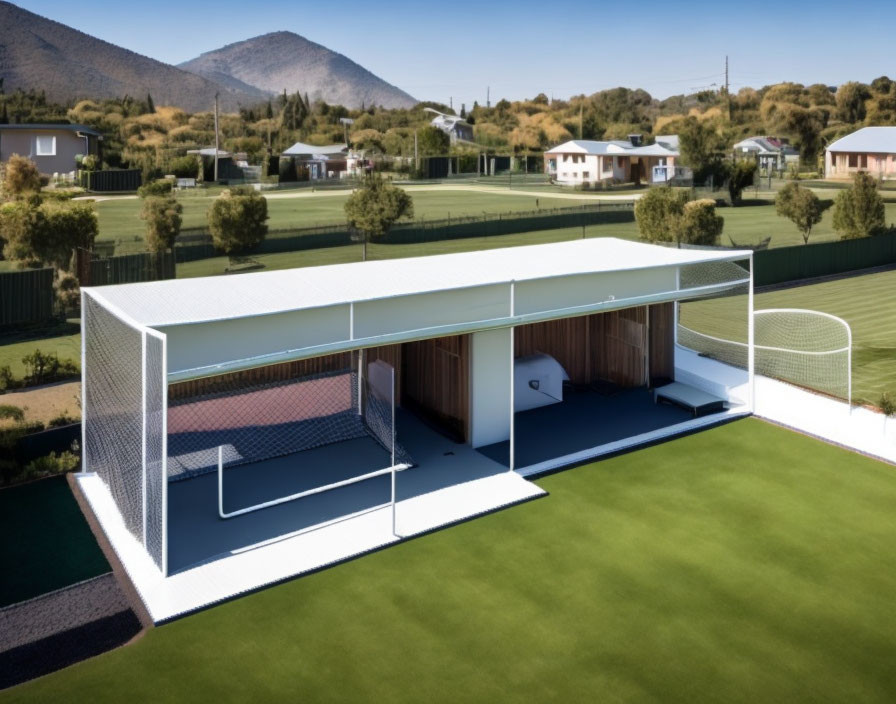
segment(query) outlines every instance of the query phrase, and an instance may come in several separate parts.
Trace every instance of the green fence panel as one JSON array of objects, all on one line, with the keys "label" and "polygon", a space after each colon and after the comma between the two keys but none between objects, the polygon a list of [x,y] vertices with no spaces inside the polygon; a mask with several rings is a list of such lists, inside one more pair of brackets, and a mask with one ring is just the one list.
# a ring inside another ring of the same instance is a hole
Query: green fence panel
[{"label": "green fence panel", "polygon": [[54,270],[50,268],[6,272],[0,275],[0,327],[46,322],[54,316]]},{"label": "green fence panel", "polygon": [[839,274],[874,267],[896,264],[896,232],[872,237],[787,247],[754,252],[755,286],[764,286],[799,280]]},{"label": "green fence panel", "polygon": [[97,286],[169,279],[175,278],[176,272],[175,255],[171,252],[140,253],[104,258],[93,259],[90,264],[90,285]]}]

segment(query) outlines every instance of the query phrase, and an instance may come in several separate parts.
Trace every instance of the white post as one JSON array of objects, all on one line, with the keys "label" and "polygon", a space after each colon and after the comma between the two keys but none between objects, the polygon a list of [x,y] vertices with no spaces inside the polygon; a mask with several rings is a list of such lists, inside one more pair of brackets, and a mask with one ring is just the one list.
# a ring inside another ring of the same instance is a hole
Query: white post
[{"label": "white post", "polygon": [[[515,378],[515,327],[511,325],[510,330],[509,348],[510,366],[510,385],[509,402],[510,420],[509,445],[509,471],[514,471],[515,463],[515,392],[514,388]],[[512,318],[515,314],[515,281],[510,281],[510,317]]]},{"label": "white post", "polygon": [[[851,400],[852,378],[851,374],[852,368],[852,337],[851,326],[847,325],[848,344],[847,359],[847,387],[848,385],[847,396],[848,412],[851,416],[852,407]],[[885,417],[885,425],[886,423],[886,415]]]},{"label": "white post", "polygon": [[[680,317],[680,302],[677,298],[674,302],[674,307],[673,316],[674,314],[673,326],[674,346],[678,346],[678,329]],[[680,276],[681,272],[680,266],[675,269],[676,279],[676,291],[680,291],[681,286],[680,283]]]},{"label": "white post", "polygon": [[396,461],[395,453],[396,441],[396,417],[395,394],[395,370],[393,365],[390,372],[391,380],[391,422],[392,426],[391,431],[391,497],[392,529],[393,535],[397,536],[396,521],[396,473],[395,469]]},{"label": "white post", "polygon": [[161,423],[162,427],[162,455],[161,459],[162,517],[162,575],[168,577],[168,487],[167,464],[168,442],[168,372],[167,349],[167,337],[162,337],[162,360],[161,381],[163,386],[162,397],[163,402]]},{"label": "white post", "polygon": [[358,413],[363,416],[364,410],[364,377],[365,355],[365,351],[363,348],[358,350]]},{"label": "white post", "polygon": [[755,403],[755,342],[754,338],[755,328],[754,297],[754,265],[753,256],[751,252],[749,261],[750,265],[750,270],[748,296],[748,373],[749,395],[749,409],[751,413],[755,413],[756,408]]},{"label": "white post", "polygon": [[147,545],[147,420],[147,334],[144,329],[141,333],[141,345],[142,349],[141,366],[141,452],[142,504],[142,536],[144,549]]},{"label": "white post", "polygon": [[227,517],[224,511],[223,502],[223,446],[218,446],[218,465],[217,469],[218,481],[218,510],[220,518],[225,518]]},{"label": "white post", "polygon": [[80,473],[84,474],[88,472],[87,459],[86,425],[87,419],[86,409],[87,409],[86,349],[87,329],[87,309],[85,305],[86,299],[86,293],[82,290],[80,291],[81,317],[81,469]]}]

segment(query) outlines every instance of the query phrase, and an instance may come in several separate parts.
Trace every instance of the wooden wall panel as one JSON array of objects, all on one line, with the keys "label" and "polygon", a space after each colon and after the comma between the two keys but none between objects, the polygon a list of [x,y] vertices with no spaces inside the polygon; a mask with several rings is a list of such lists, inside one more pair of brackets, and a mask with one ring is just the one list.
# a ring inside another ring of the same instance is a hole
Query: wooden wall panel
[{"label": "wooden wall panel", "polygon": [[402,401],[404,406],[416,411],[444,430],[448,435],[461,442],[466,442],[469,436],[469,386],[470,372],[469,363],[470,335],[459,335],[402,344],[401,352],[402,366]]},{"label": "wooden wall panel", "polygon": [[590,357],[590,334],[589,317],[582,316],[519,326],[514,329],[514,356],[518,357],[538,353],[550,354],[564,367],[574,384],[589,384],[592,376]]},{"label": "wooden wall panel", "polygon": [[675,304],[671,302],[651,305],[649,309],[649,329],[650,385],[654,386],[658,383],[674,380],[674,329],[675,321],[674,316]]},{"label": "wooden wall panel", "polygon": [[590,316],[592,376],[594,380],[605,381],[624,387],[634,387],[646,385],[645,350],[647,342],[646,308],[642,306]]}]

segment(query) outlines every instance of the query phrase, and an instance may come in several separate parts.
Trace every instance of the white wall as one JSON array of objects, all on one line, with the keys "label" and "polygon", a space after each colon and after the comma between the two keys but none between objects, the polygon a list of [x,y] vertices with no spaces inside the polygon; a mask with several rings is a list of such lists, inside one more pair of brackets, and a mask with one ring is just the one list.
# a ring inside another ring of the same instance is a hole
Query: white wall
[{"label": "white wall", "polygon": [[507,440],[510,434],[511,341],[511,332],[509,328],[495,330],[475,333],[471,337],[471,391],[470,395],[471,411],[471,428],[470,441],[473,448]]}]

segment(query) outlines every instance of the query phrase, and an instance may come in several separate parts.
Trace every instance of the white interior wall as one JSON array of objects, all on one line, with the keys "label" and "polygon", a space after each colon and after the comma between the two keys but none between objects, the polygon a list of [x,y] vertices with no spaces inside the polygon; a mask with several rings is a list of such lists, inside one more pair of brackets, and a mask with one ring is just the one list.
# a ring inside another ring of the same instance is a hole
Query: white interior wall
[{"label": "white interior wall", "polygon": [[471,414],[471,426],[470,441],[473,447],[479,447],[507,440],[510,433],[511,348],[512,342],[510,327],[494,330],[474,333],[471,337],[471,388],[470,392]]}]

